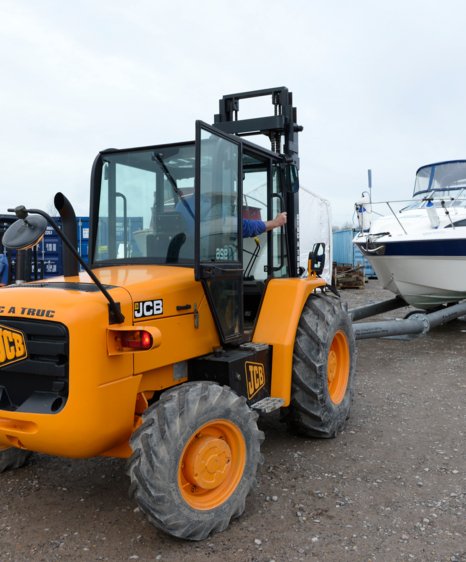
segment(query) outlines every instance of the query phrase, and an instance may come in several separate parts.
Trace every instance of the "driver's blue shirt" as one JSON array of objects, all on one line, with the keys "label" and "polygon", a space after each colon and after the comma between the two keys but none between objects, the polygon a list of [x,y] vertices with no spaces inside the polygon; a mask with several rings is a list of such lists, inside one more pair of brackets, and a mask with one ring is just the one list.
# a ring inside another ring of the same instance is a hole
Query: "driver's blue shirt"
[{"label": "driver's blue shirt", "polygon": [[[176,205],[176,211],[180,213],[184,220],[187,229],[187,233],[192,235],[194,232],[194,218],[193,214],[194,198],[192,195],[188,195],[181,200]],[[254,237],[266,232],[266,227],[265,222],[261,220],[242,219],[242,233],[243,237]],[[203,204],[203,200],[201,198],[201,208]]]},{"label": "driver's blue shirt", "polygon": [[4,254],[0,254],[0,285],[4,285],[8,284],[8,260],[6,255]]},{"label": "driver's blue shirt", "polygon": [[243,237],[254,237],[259,235],[265,232],[266,228],[265,223],[261,220],[257,220],[243,219],[242,224],[242,229]]}]

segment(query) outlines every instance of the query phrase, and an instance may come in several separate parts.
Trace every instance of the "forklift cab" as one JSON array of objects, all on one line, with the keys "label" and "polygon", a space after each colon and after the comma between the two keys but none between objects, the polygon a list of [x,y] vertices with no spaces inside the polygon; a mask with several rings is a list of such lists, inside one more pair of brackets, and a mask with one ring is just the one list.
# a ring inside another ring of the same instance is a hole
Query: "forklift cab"
[{"label": "forklift cab", "polygon": [[[238,133],[238,120],[233,131],[229,131],[229,116],[216,116],[214,127],[198,120],[194,142],[181,143],[124,150],[107,150],[98,155],[93,166],[91,204],[91,246],[89,253],[92,267],[122,264],[162,264],[194,268],[196,280],[203,284],[222,344],[240,342],[249,338],[244,334],[253,328],[267,280],[272,277],[292,277],[298,275],[297,258],[298,245],[297,236],[297,162],[291,158],[249,142]],[[269,220],[285,209],[288,213],[288,228],[279,228],[254,238],[242,238],[243,220]],[[269,125],[268,118],[260,118],[259,122]],[[281,99],[289,98],[284,92]]]},{"label": "forklift cab", "polygon": [[253,238],[242,238],[243,220],[268,220],[285,209],[281,160],[274,154],[200,122],[196,123],[196,142],[126,150],[108,150],[99,155],[94,165],[92,201],[95,211],[91,211],[94,245],[90,250],[93,267],[121,264],[161,264],[194,267],[196,280],[202,281],[223,343],[244,340],[244,329],[252,329],[266,281],[270,277],[288,276],[289,267],[284,228],[280,228]]}]

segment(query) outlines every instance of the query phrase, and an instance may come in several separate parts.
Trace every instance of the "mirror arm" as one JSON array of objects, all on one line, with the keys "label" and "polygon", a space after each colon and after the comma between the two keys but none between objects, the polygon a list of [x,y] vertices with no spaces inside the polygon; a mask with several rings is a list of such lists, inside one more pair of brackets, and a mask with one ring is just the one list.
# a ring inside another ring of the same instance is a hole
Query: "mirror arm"
[{"label": "mirror arm", "polygon": [[28,214],[37,214],[45,218],[57,233],[64,243],[72,253],[86,272],[90,277],[108,301],[109,305],[110,319],[110,323],[123,323],[125,318],[121,311],[119,303],[116,303],[107,290],[89,267],[77,252],[67,237],[62,231],[56,222],[48,214],[41,210],[37,209],[26,209],[22,206],[12,209],[8,209],[8,212],[14,212],[18,218],[25,220]]}]

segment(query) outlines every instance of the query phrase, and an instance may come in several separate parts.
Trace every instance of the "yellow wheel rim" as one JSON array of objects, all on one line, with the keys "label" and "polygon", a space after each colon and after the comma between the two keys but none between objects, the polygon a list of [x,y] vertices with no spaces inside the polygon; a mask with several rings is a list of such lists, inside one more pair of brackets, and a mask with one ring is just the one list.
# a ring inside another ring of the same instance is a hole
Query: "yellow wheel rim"
[{"label": "yellow wheel rim", "polygon": [[348,384],[350,369],[350,357],[349,346],[346,334],[342,331],[337,331],[334,337],[328,354],[327,367],[327,374],[328,388],[330,399],[336,405],[342,402],[345,395]]},{"label": "yellow wheel rim", "polygon": [[212,509],[224,503],[234,492],[242,478],[246,462],[246,444],[242,433],[238,426],[228,420],[218,419],[203,425],[192,436],[184,448],[180,460],[178,470],[178,485],[184,499],[193,509],[206,510]]}]

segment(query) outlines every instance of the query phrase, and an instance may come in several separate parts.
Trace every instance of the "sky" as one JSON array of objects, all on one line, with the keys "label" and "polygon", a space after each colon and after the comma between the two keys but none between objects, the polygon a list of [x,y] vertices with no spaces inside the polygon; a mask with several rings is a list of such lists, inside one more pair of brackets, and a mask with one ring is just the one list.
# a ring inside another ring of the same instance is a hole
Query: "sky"
[{"label": "sky", "polygon": [[352,224],[354,203],[367,187],[367,169],[372,169],[373,201],[410,198],[417,168],[430,162],[466,158],[466,3],[459,0],[393,0],[383,3],[372,0],[237,0],[230,2],[223,0],[138,0],[126,1],[0,0],[0,214],[19,204],[51,211],[54,194],[59,190],[69,198],[79,216],[89,214],[89,181],[92,163],[99,150],[193,140],[196,118],[211,123],[223,94],[282,86],[290,88],[303,131],[300,135],[300,184],[330,201],[334,226]]}]

